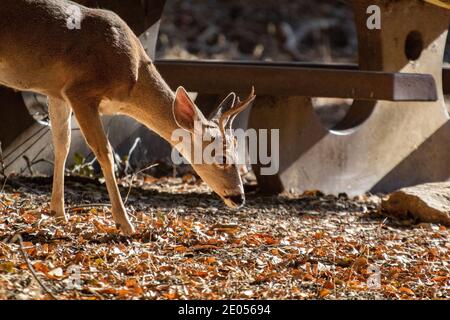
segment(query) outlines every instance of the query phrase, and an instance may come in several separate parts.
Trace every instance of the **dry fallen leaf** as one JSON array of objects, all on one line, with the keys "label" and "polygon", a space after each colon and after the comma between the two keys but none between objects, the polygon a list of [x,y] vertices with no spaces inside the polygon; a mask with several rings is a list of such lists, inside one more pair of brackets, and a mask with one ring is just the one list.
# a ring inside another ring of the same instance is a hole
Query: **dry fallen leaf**
[{"label": "dry fallen leaf", "polygon": [[411,289],[404,287],[400,287],[398,291],[402,293],[405,293],[409,295],[414,295],[414,293]]},{"label": "dry fallen leaf", "polygon": [[22,216],[22,217],[26,223],[30,224],[34,223],[39,219],[36,216],[30,213],[24,213]]},{"label": "dry fallen leaf", "polygon": [[331,292],[330,290],[325,288],[326,289],[322,289],[319,294],[319,296],[323,298],[324,297],[328,296]]},{"label": "dry fallen leaf", "polygon": [[[180,179],[165,178],[150,186],[145,185],[143,177],[135,179],[135,186],[127,206],[137,231],[133,237],[123,237],[115,228],[110,211],[105,208],[83,208],[81,204],[91,201],[102,202],[108,198],[104,186],[84,184],[74,186],[67,176],[67,201],[81,206],[77,210],[71,211],[69,224],[57,224],[53,218],[40,219],[28,225],[23,218],[24,212],[37,217],[36,213],[48,211],[49,192],[13,194],[12,190],[5,189],[7,196],[13,200],[14,211],[7,207],[0,208],[0,239],[5,240],[12,238],[12,230],[21,230],[25,252],[41,281],[61,299],[312,299],[372,299],[376,296],[386,299],[445,299],[448,294],[449,254],[448,240],[449,230],[434,226],[427,229],[404,225],[383,217],[369,215],[367,210],[376,210],[377,204],[368,199],[356,202],[345,197],[285,195],[266,197],[248,196],[248,206],[235,213],[218,207],[218,199],[208,194],[209,190],[204,184],[184,185]],[[36,281],[24,281],[32,276],[23,257],[18,250],[18,244],[0,240],[0,298],[15,299],[19,293],[27,298],[46,298]],[[384,266],[380,270],[381,286],[376,289],[369,287],[368,279],[376,276],[376,266]],[[80,278],[79,288],[72,290],[60,290],[72,278]],[[50,178],[46,191],[52,188]],[[26,292],[38,292],[35,297]],[[43,186],[30,186],[38,189]]]},{"label": "dry fallen leaf", "polygon": [[48,275],[56,278],[60,278],[63,277],[64,273],[63,269],[59,267],[57,268],[56,268],[48,272]]},{"label": "dry fallen leaf", "polygon": [[48,266],[42,262],[38,262],[40,261],[33,263],[33,269],[34,267],[35,271],[45,273],[43,274],[48,274],[49,270]]}]

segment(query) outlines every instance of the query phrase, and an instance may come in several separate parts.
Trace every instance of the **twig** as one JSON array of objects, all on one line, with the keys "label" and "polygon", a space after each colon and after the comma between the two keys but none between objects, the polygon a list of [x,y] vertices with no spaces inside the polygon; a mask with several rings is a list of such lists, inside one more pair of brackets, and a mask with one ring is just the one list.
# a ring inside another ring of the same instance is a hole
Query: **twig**
[{"label": "twig", "polygon": [[14,243],[18,241],[19,242],[20,250],[22,256],[26,263],[27,267],[33,276],[34,278],[41,287],[52,299],[57,300],[59,299],[47,288],[47,287],[39,278],[30,261],[28,258],[26,253],[24,249],[23,240],[20,234],[16,234],[12,239],[11,242]]},{"label": "twig", "polygon": [[31,166],[33,166],[37,164],[42,162],[47,163],[53,166],[54,166],[54,162],[51,161],[46,159],[41,158],[41,159],[36,160],[31,163]]},{"label": "twig", "polygon": [[73,210],[87,208],[105,207],[112,207],[112,205],[110,204],[94,203],[92,204],[78,205],[65,208],[68,210]]},{"label": "twig", "polygon": [[8,176],[4,177],[4,178],[2,187],[0,191],[0,194],[3,193],[5,187],[8,180]]},{"label": "twig", "polygon": [[158,164],[153,164],[140,170],[132,175],[131,180],[129,184],[129,189],[127,193],[126,197],[124,201],[124,205],[125,204],[128,202],[129,196],[131,192],[132,186],[132,184],[137,175],[145,171],[154,167],[158,166]]},{"label": "twig", "polygon": [[136,138],[134,143],[129,151],[125,161],[125,164],[124,173],[127,174],[131,168],[130,164],[130,160],[134,152],[138,146],[142,141],[140,137],[139,137],[137,138]]},{"label": "twig", "polygon": [[32,169],[32,165],[30,160],[27,156],[23,156],[24,159],[27,165],[27,168],[31,176],[32,175],[33,177],[34,173]]}]

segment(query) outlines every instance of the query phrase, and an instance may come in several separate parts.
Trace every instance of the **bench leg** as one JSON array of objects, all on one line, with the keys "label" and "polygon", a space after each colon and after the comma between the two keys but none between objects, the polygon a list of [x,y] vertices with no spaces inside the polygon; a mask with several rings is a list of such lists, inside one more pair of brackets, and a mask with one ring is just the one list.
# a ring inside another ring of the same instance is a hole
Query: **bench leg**
[{"label": "bench leg", "polygon": [[[442,63],[450,15],[449,11],[414,0],[387,1],[383,0],[353,0],[359,43],[359,62],[361,69],[394,72],[426,73],[434,75],[438,88],[438,102],[393,102],[381,101],[375,102],[355,101],[345,119],[332,130],[325,129],[314,111],[310,97],[259,97],[253,107],[249,122],[250,128],[261,129],[280,129],[280,170],[277,176],[261,176],[259,164],[254,166],[261,189],[267,192],[320,190],[326,193],[337,194],[343,192],[353,195],[369,192],[388,192],[401,187],[427,182],[450,180],[450,124],[442,89]],[[370,30],[366,27],[367,7],[373,3],[381,7],[381,30]]]}]

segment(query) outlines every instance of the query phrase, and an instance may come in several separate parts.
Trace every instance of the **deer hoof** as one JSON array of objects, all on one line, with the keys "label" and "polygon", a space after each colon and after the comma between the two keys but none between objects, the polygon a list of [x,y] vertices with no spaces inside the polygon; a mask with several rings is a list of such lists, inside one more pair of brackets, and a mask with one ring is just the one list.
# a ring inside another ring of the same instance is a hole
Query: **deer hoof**
[{"label": "deer hoof", "polygon": [[68,222],[68,218],[64,211],[56,210],[51,210],[50,213],[50,215],[54,217],[58,222],[64,222],[64,223]]},{"label": "deer hoof", "polygon": [[125,236],[131,236],[135,233],[135,229],[131,223],[127,222],[128,223],[117,223],[116,226]]}]

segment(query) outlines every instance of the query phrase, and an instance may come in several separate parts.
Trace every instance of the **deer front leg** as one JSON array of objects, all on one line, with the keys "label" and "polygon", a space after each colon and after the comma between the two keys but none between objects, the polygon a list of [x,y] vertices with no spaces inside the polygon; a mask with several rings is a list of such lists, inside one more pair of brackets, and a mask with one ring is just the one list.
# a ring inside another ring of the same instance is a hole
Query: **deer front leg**
[{"label": "deer front leg", "polygon": [[53,140],[55,158],[54,163],[54,167],[53,184],[50,211],[55,217],[64,221],[67,221],[67,217],[65,213],[64,204],[64,179],[66,159],[70,148],[71,138],[71,108],[65,101],[53,98],[49,98],[49,112],[51,124],[51,129]]},{"label": "deer front leg", "polygon": [[112,214],[118,228],[126,235],[132,235],[135,231],[127,216],[118,188],[114,171],[114,160],[111,148],[104,131],[98,110],[98,102],[78,102],[71,101],[72,108],[77,119],[82,132],[88,144],[92,150],[101,166],[112,206]]}]

